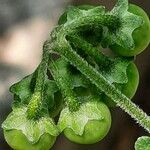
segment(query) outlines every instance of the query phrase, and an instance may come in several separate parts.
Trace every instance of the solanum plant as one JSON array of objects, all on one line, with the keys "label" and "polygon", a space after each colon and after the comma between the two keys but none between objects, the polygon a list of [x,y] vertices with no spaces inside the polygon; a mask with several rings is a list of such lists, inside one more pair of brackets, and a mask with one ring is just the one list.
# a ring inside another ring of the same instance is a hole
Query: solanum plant
[{"label": "solanum plant", "polygon": [[[15,150],[49,150],[55,142],[57,136],[62,133],[71,141],[82,144],[93,144],[103,139],[107,134],[111,126],[111,115],[110,110],[112,106],[114,107],[118,106],[126,112],[141,126],[150,134],[150,117],[130,100],[134,95],[137,89],[139,81],[139,73],[134,61],[137,55],[141,53],[148,45],[150,41],[150,22],[148,16],[140,7],[128,3],[128,0],[119,0],[111,11],[107,11],[104,6],[94,6],[86,5],[74,7],[70,7],[63,13],[58,22],[58,26],[54,28],[48,39],[44,44],[42,61],[34,72],[17,83],[11,86],[10,90],[14,95],[14,102],[12,106],[12,111],[3,123],[2,126],[7,143]],[[138,139],[135,145],[136,150],[150,149],[150,137],[143,136]],[[109,55],[104,48],[108,48],[111,52]],[[48,69],[53,77],[49,77],[47,73]],[[54,121],[56,116],[59,117],[58,122]]]}]

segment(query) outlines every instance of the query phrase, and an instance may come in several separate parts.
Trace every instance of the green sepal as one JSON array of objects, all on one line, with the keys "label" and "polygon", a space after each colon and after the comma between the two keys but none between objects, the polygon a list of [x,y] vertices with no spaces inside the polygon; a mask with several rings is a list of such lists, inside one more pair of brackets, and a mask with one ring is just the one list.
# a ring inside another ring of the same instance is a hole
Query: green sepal
[{"label": "green sepal", "polygon": [[129,64],[130,64],[133,59],[134,58],[125,59],[121,58],[117,57],[119,58],[115,58],[113,59],[107,58],[107,60],[102,63],[104,64],[100,65],[99,66],[99,70],[107,80],[111,83],[119,83],[123,84],[128,82],[127,72],[127,68]]},{"label": "green sepal", "polygon": [[47,102],[49,108],[51,108],[55,105],[54,94],[59,91],[58,87],[55,81],[53,80],[49,80],[47,79],[45,83],[45,88],[44,97],[44,101]]},{"label": "green sepal", "polygon": [[35,73],[27,76],[20,81],[16,83],[10,87],[10,92],[17,96],[19,98],[15,99],[14,103],[19,103],[28,104],[33,93],[34,93],[34,89],[36,80],[36,71]]},{"label": "green sepal", "polygon": [[87,80],[84,76],[85,75],[83,75],[79,72],[77,72],[79,71],[75,69],[77,68],[71,68],[74,66],[70,65],[70,63],[66,61],[65,61],[61,58],[56,60],[55,61],[55,66],[57,69],[59,75],[64,74],[62,73],[66,72],[69,79],[71,83],[69,84],[71,84],[70,87],[72,89],[74,89],[74,87],[88,87],[88,86],[90,83],[91,82]]},{"label": "green sepal", "polygon": [[113,9],[108,13],[111,15],[117,16],[120,21],[120,26],[117,30],[113,31],[108,30],[106,31],[105,32],[102,42],[103,47],[106,47],[113,44],[117,44],[127,49],[134,49],[135,45],[134,46],[134,41],[132,35],[133,31],[137,28],[141,26],[143,24],[143,20],[142,17],[135,15],[129,12],[128,11],[129,3],[128,5],[128,0],[118,0],[118,1]]},{"label": "green sepal", "polygon": [[146,136],[141,136],[143,137],[139,137],[136,142],[135,145],[135,150],[150,150],[150,137]]},{"label": "green sepal", "polygon": [[71,74],[70,76],[72,79],[72,88],[71,86],[72,90],[74,87],[83,87],[87,88],[90,83],[91,82],[87,80],[84,76],[85,75],[79,74],[78,75],[76,74],[77,75]]},{"label": "green sepal", "polygon": [[[20,81],[11,86],[10,91],[14,94],[14,98],[13,107],[19,107],[23,105],[28,105],[34,93],[34,89],[36,80],[35,81],[36,76],[36,72],[24,78]],[[44,103],[43,107],[46,106],[51,116],[56,116],[58,113],[58,109],[59,105],[61,108],[62,102],[62,97],[59,89],[55,81],[47,78],[45,82],[44,91],[43,97]],[[87,87],[88,85],[87,81],[84,77],[84,76],[80,74],[78,75],[71,74],[70,77],[72,80],[71,84],[71,88],[74,89],[74,87]],[[63,71],[62,64],[60,63],[55,62],[59,69],[59,71]],[[55,97],[55,93],[56,93],[56,100]],[[57,111],[57,112],[56,114],[54,111]]]},{"label": "green sepal", "polygon": [[[79,35],[73,35],[75,36],[71,36],[68,38],[73,46],[73,47],[77,52],[78,53],[84,53],[84,56],[86,53],[86,58],[85,58],[88,63],[93,65],[99,72],[101,72],[104,77],[111,83],[127,83],[128,80],[126,72],[128,66],[130,62],[134,60],[134,57],[125,58],[119,57],[112,58],[108,56],[107,56],[101,52],[101,47],[99,51],[99,49],[94,47],[93,44],[88,43],[86,40],[81,37],[77,36]],[[82,55],[81,57],[83,57]]]},{"label": "green sepal", "polygon": [[2,128],[5,130],[12,130],[14,129],[22,131],[22,132],[27,138],[33,144],[37,142],[44,133],[47,133],[53,136],[57,136],[59,135],[59,131],[57,127],[53,121],[49,116],[44,116],[36,120],[30,119],[28,119],[27,114],[27,107],[23,106],[18,108],[13,108],[13,110],[8,116],[4,122],[3,121]]},{"label": "green sepal", "polygon": [[82,15],[82,10],[81,10],[77,7],[73,6],[69,6],[71,7],[68,7],[67,14],[67,22],[64,24],[66,24],[72,21],[77,18],[81,15]]},{"label": "green sepal", "polygon": [[[72,6],[68,7],[68,8],[60,17],[58,21],[59,26],[60,25],[63,24],[67,23],[66,24],[72,21],[77,18],[77,20],[80,16],[81,20],[85,15],[92,15],[94,13],[99,13],[104,14],[105,12],[105,7],[103,6],[84,5],[79,5],[81,6]],[[80,36],[81,36],[86,40],[92,44],[96,46],[100,45],[101,37],[102,39],[102,34],[103,30],[102,27],[95,26],[95,28],[91,27],[90,29],[89,25],[86,29],[86,27],[80,32]]]},{"label": "green sepal", "polygon": [[72,6],[68,7],[68,8],[59,19],[58,23],[59,25],[64,24],[68,24],[76,19],[82,18],[81,19],[83,18],[81,17],[88,16],[92,15],[97,14],[95,15],[100,14],[104,14],[105,12],[105,7],[103,6],[98,6],[86,5],[82,5],[80,6]]},{"label": "green sepal", "polygon": [[59,128],[61,132],[67,128],[71,128],[77,135],[82,135],[84,131],[84,129],[86,125],[89,120],[102,120],[103,118],[103,116],[101,112],[97,107],[97,103],[95,102],[91,103],[93,102],[87,102],[82,104],[81,103],[79,110],[78,110],[74,112],[70,112],[68,107],[65,107],[61,112],[60,117],[58,123],[58,128]]},{"label": "green sepal", "polygon": [[[28,104],[31,99],[33,94],[34,94],[35,80],[35,73],[32,74],[24,78],[20,81],[11,86],[10,90],[14,95],[15,98],[13,103],[14,105],[12,106],[16,106],[16,107],[21,105]],[[51,109],[55,104],[54,98],[54,94],[58,91],[59,91],[59,90],[54,80],[50,80],[47,78],[45,82],[44,88],[44,92],[43,96],[44,102],[46,102],[49,109]]]}]

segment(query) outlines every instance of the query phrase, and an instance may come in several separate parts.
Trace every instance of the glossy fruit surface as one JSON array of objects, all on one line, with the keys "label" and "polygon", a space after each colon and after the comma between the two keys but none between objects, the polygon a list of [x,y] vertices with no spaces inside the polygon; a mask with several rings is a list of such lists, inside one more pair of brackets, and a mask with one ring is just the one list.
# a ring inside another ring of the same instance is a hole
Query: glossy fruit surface
[{"label": "glossy fruit surface", "polygon": [[132,36],[133,34],[133,39],[135,44],[135,48],[133,50],[127,49],[124,48],[120,46],[115,44],[115,45],[110,46],[110,49],[117,54],[121,56],[134,56],[139,54],[147,47],[150,42],[150,21],[148,16],[144,10],[138,6],[131,4],[130,3],[128,11],[134,14],[142,17],[144,22],[143,25],[133,31]]},{"label": "glossy fruit surface", "polygon": [[4,130],[4,135],[7,142],[11,147],[12,148],[15,150],[49,150],[53,145],[56,139],[56,137],[50,135],[46,133],[47,134],[42,135],[38,142],[34,144],[31,143],[21,131],[17,130]]},{"label": "glossy fruit surface", "polygon": [[137,68],[135,64],[133,63],[129,64],[129,65],[127,69],[128,82],[126,84],[122,85],[121,91],[129,98],[132,99],[135,94],[138,87],[139,81],[139,73]]}]

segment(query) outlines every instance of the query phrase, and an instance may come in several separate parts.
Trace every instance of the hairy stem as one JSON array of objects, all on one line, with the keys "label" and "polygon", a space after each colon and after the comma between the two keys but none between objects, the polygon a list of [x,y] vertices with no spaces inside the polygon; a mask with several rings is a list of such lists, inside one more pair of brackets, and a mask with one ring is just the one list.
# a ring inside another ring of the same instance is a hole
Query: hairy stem
[{"label": "hairy stem", "polygon": [[32,96],[30,101],[28,105],[28,111],[27,109],[28,117],[31,118],[38,118],[40,114],[40,112],[42,108],[43,95],[44,90],[44,86],[47,70],[47,65],[49,58],[49,50],[48,45],[49,47],[49,41],[46,41],[44,44],[43,49],[43,53],[42,60],[39,66],[38,66],[36,79],[36,83],[34,91],[34,94]]},{"label": "hairy stem", "polygon": [[83,53],[85,53],[91,57],[94,58],[95,62],[99,65],[102,65],[104,62],[106,65],[106,62],[111,63],[107,56],[106,56],[96,48],[94,47],[93,46],[93,45],[89,43],[85,40],[77,35],[73,35],[68,37],[69,41],[75,45],[75,47],[79,48],[85,52]]},{"label": "hairy stem", "polygon": [[47,67],[49,58],[49,51],[48,49],[49,45],[49,41],[46,41],[43,46],[43,53],[42,60],[38,68],[36,80],[36,84],[35,87],[34,92],[39,92],[43,91],[45,79],[47,71]]},{"label": "hairy stem", "polygon": [[74,51],[72,49],[68,44],[67,49],[66,48],[60,51],[58,50],[60,49],[54,49],[57,51],[62,55],[66,57],[70,63],[79,69],[85,76],[89,78],[92,83],[94,84],[109,97],[115,102],[117,103],[117,105],[130,115],[133,118],[143,127],[149,132],[150,132],[150,117],[145,113],[138,107],[129,99],[118,90],[104,78],[102,74],[101,74],[95,69],[91,66],[82,58]]},{"label": "hairy stem", "polygon": [[66,35],[69,35],[75,33],[76,33],[77,29],[79,31],[85,28],[86,25],[87,27],[87,25],[92,27],[93,25],[93,27],[98,26],[105,26],[109,28],[107,29],[113,30],[118,29],[116,28],[120,27],[120,23],[121,23],[118,17],[112,15],[100,14],[102,13],[95,15],[89,15],[91,14],[84,16],[83,16],[73,20],[73,21],[65,25],[64,25],[63,29],[64,29],[66,33],[70,33]]},{"label": "hairy stem", "polygon": [[60,58],[56,61],[54,62],[52,58],[51,57],[50,55],[50,60],[49,67],[53,76],[53,77],[59,86],[63,96],[65,100],[67,105],[68,105],[70,111],[74,111],[78,110],[79,106],[79,102],[77,100],[74,92],[72,88],[71,81],[72,83],[70,76],[68,68],[67,70],[68,62],[63,59],[65,58]]},{"label": "hairy stem", "polygon": [[133,118],[143,127],[149,132],[150,132],[150,117],[145,113],[129,99],[111,84],[110,84],[104,76],[89,64],[81,57],[74,51],[69,43],[66,39],[67,36],[75,34],[79,31],[86,26],[105,26],[109,29],[111,28],[115,29],[115,25],[117,29],[118,27],[118,19],[113,16],[109,15],[109,17],[105,17],[108,15],[100,15],[96,16],[85,16],[74,19],[73,21],[63,25],[58,28],[57,27],[57,32],[55,29],[52,33],[53,40],[51,44],[52,45],[52,49],[57,52],[63,57],[64,57],[73,65],[83,74],[94,84],[109,97],[116,102],[119,107],[120,107],[126,112]]}]

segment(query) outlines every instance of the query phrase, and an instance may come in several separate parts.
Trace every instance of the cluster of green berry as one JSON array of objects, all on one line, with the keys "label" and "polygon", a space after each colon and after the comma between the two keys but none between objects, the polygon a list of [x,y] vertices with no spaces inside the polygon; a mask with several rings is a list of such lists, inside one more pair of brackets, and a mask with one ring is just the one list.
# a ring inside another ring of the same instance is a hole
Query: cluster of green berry
[{"label": "cluster of green berry", "polygon": [[[138,86],[139,80],[139,75],[137,67],[134,63],[135,57],[147,47],[150,41],[150,22],[146,13],[139,7],[132,4],[128,4],[128,0],[118,0],[116,6],[110,11],[106,11],[103,6],[91,6],[87,5],[68,8],[60,18],[58,24],[52,32],[50,38],[44,43],[43,50],[43,57],[41,62],[36,71],[11,87],[10,90],[14,95],[13,111],[4,122],[2,126],[4,130],[4,135],[6,140],[11,147],[16,150],[49,150],[55,142],[57,136],[62,132],[71,141],[81,144],[93,144],[103,139],[107,134],[111,126],[111,114],[109,109],[117,105],[121,107],[146,129],[150,131],[150,118],[141,110],[129,100],[134,96]],[[58,122],[54,119],[59,115]],[[107,51],[105,48],[109,48],[109,54]],[[50,71],[51,77],[48,76]]]}]

